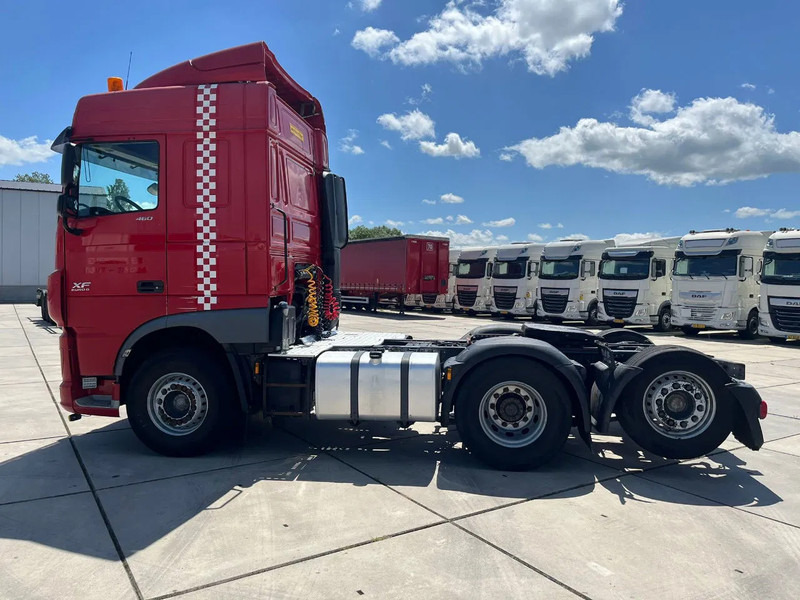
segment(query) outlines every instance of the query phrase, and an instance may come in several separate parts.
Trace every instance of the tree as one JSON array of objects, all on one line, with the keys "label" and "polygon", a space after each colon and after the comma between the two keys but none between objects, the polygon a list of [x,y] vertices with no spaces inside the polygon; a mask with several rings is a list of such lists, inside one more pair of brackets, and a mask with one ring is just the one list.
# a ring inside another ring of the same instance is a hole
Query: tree
[{"label": "tree", "polygon": [[30,173],[21,174],[17,174],[12,181],[34,183],[54,184],[54,182],[50,176],[50,175],[42,172],[34,171]]},{"label": "tree", "polygon": [[120,196],[130,199],[130,191],[125,181],[119,178],[116,178],[114,184],[106,186],[107,192],[107,207],[110,211],[117,212],[121,210],[128,210],[127,204],[123,203],[120,207],[114,201],[115,196]]},{"label": "tree", "polygon": [[372,227],[368,227],[361,225],[349,230],[349,239],[354,240],[373,238],[383,238],[403,235],[400,229],[383,225]]}]

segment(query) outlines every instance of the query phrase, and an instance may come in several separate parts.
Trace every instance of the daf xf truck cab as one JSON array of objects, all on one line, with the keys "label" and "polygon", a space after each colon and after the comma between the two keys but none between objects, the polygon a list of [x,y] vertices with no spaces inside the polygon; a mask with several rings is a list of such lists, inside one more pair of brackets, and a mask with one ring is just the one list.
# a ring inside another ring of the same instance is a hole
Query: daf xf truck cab
[{"label": "daf xf truck cab", "polygon": [[496,255],[496,247],[474,247],[462,249],[457,262],[455,279],[456,293],[455,310],[465,311],[470,314],[490,312],[492,304],[491,289],[491,281],[493,262]]},{"label": "daf xf truck cab", "polygon": [[618,327],[629,325],[648,325],[661,332],[671,330],[671,309],[672,265],[679,238],[675,237],[649,241],[645,244],[609,248],[603,254],[599,272],[599,295],[600,299],[598,317],[600,321]]},{"label": "daf xf truck cab", "polygon": [[491,282],[493,302],[491,310],[493,314],[499,314],[508,318],[513,318],[517,316],[535,316],[536,308],[539,264],[544,244],[526,243],[517,243],[498,247],[492,270],[492,278]]},{"label": "daf xf truck cab", "polygon": [[769,236],[763,255],[763,265],[761,275],[759,306],[759,333],[774,342],[789,340],[800,340],[800,229],[790,228],[782,228]]},{"label": "daf xf truck cab", "polygon": [[555,321],[568,320],[579,320],[591,325],[598,324],[599,299],[598,294],[599,280],[598,276],[599,264],[606,249],[614,245],[613,240],[566,239],[549,243],[544,246],[539,269],[539,284],[537,292],[537,316]]},{"label": "daf xf truck cab", "polygon": [[692,231],[680,239],[676,252],[673,271],[672,320],[674,326],[681,328],[685,335],[694,336],[705,330],[736,330],[742,339],[752,339],[758,335],[758,299],[759,291],[758,274],[763,252],[769,233],[752,231],[744,231],[730,228],[722,230]]},{"label": "daf xf truck cab", "polygon": [[[338,331],[340,251],[348,243],[345,181],[330,171],[322,104],[288,75],[263,41],[186,61],[153,75],[129,91],[113,79],[108,92],[80,98],[71,123],[53,143],[62,156],[55,269],[48,279],[48,309],[61,329],[59,342],[61,365],[60,402],[73,421],[83,415],[118,417],[124,404],[132,431],[147,447],[164,454],[184,456],[208,452],[251,414],[359,422],[379,419],[407,427],[416,420],[456,425],[464,447],[485,463],[501,469],[526,469],[541,465],[559,453],[572,429],[589,445],[592,431],[607,432],[613,414],[639,446],[667,458],[696,457],[716,449],[731,433],[753,450],[764,443],[759,420],[767,410],[756,389],[743,382],[744,365],[683,349],[653,345],[645,336],[617,337],[553,325],[494,325],[474,330],[460,339],[413,339],[403,334]],[[484,279],[494,254],[478,251],[478,275]],[[84,193],[88,186],[108,186],[105,198]]]}]

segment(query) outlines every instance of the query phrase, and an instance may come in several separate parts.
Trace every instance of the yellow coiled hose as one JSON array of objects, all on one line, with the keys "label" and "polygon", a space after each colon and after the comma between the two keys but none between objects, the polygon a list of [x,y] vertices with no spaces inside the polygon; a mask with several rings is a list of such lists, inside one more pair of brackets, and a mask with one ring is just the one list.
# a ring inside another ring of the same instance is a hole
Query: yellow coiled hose
[{"label": "yellow coiled hose", "polygon": [[308,284],[307,282],[308,292],[306,299],[308,309],[307,322],[310,327],[318,327],[320,320],[317,299],[317,285],[315,277],[310,268],[303,271],[309,275]]}]

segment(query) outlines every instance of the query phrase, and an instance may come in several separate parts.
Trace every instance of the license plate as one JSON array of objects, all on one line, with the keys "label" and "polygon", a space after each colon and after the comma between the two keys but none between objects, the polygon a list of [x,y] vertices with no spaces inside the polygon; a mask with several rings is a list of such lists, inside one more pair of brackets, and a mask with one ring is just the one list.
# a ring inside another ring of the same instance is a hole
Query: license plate
[{"label": "license plate", "polygon": [[697,329],[702,329],[706,328],[706,325],[704,324],[692,324],[691,327]]},{"label": "license plate", "polygon": [[614,323],[623,323],[625,322],[624,319],[614,319]]},{"label": "license plate", "polygon": [[502,315],[506,315],[510,313],[507,311],[501,311],[500,314]]},{"label": "license plate", "polygon": [[790,335],[785,339],[794,341],[795,340],[800,340],[800,335]]}]

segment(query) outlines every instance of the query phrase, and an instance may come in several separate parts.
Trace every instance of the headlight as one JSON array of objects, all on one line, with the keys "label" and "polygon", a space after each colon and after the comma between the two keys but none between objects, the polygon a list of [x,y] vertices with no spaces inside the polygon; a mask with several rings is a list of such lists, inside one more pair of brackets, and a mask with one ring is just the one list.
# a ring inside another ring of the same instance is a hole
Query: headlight
[{"label": "headlight", "polygon": [[762,317],[759,317],[759,325],[766,327],[770,326],[769,325],[768,320]]},{"label": "headlight", "polygon": [[673,317],[677,317],[678,315],[678,310],[675,308],[671,308],[670,310],[672,318]]},{"label": "headlight", "polygon": [[648,313],[647,309],[645,308],[637,308],[635,312],[635,316],[646,316]]},{"label": "headlight", "polygon": [[730,320],[734,318],[734,312],[726,312],[721,315],[721,319],[724,320]]},{"label": "headlight", "polygon": [[565,312],[577,312],[578,309],[577,308],[575,304],[569,303],[571,304],[568,304],[565,310]]}]

